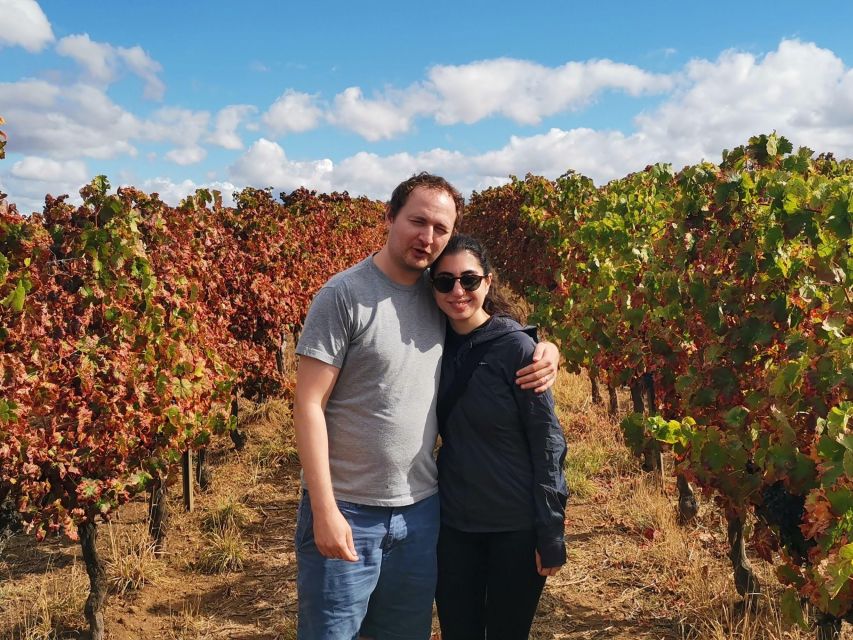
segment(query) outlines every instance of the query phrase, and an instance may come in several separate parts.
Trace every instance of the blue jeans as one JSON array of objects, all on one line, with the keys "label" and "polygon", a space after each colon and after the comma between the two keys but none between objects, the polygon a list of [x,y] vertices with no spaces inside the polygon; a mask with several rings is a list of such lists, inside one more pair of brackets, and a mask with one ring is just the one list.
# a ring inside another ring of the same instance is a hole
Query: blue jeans
[{"label": "blue jeans", "polygon": [[428,640],[431,633],[432,608],[437,576],[436,551],[440,517],[438,494],[404,507],[377,507],[337,501],[338,508],[351,526],[356,553],[360,556],[357,562],[326,558],[320,555],[314,542],[313,520],[308,493],[304,491],[298,510],[295,540],[298,567],[297,582],[299,615],[297,637],[301,640],[352,640],[360,635],[377,640]]}]

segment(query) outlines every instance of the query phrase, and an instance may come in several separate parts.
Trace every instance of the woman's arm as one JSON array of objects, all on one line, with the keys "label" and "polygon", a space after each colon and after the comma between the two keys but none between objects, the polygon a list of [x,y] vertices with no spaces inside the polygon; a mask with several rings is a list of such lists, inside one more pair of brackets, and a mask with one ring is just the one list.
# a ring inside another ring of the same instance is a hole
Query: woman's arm
[{"label": "woman's arm", "polygon": [[553,396],[550,392],[539,394],[515,387],[515,393],[523,428],[528,442],[534,476],[533,498],[537,536],[537,567],[542,575],[554,575],[547,569],[561,566],[565,562],[564,525],[567,490],[563,467],[567,448],[564,434],[554,410]]}]

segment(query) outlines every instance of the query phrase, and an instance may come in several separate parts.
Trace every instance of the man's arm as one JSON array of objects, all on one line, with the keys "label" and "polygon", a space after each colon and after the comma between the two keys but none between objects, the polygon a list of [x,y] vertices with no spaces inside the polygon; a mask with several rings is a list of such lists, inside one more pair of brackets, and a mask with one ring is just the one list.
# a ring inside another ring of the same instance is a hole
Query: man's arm
[{"label": "man's arm", "polygon": [[560,355],[557,346],[550,342],[538,342],[535,347],[531,364],[516,372],[516,384],[523,389],[532,389],[537,393],[541,393],[550,388],[554,385],[558,369]]},{"label": "man's arm", "polygon": [[328,447],[328,434],[324,411],[327,400],[338,378],[339,368],[308,356],[300,356],[297,371],[294,411],[294,422],[297,447],[304,474],[304,480],[308,490],[313,517],[313,528],[316,546],[324,557],[358,561],[353,541],[351,527],[339,510],[335,501],[330,474]]}]

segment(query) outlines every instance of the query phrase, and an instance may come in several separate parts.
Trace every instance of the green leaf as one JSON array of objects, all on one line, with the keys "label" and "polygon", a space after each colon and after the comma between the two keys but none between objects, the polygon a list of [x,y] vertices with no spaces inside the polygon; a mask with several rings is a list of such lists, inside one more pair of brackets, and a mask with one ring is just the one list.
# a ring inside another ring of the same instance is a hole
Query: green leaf
[{"label": "green leaf", "polygon": [[178,378],[173,382],[173,394],[179,398],[186,399],[193,397],[193,390],[192,383],[186,379]]},{"label": "green leaf", "polygon": [[82,483],[82,493],[84,497],[89,498],[95,497],[98,493],[98,486],[96,481],[89,479],[85,479]]},{"label": "green leaf", "polygon": [[129,477],[127,481],[127,485],[143,489],[154,477],[146,471],[140,470]]},{"label": "green leaf", "polygon": [[2,304],[7,307],[11,307],[16,312],[21,312],[23,309],[24,303],[26,296],[26,289],[22,280],[19,280],[15,289],[8,294],[6,298],[2,302]]},{"label": "green leaf", "polygon": [[716,401],[717,395],[716,391],[714,389],[707,387],[703,387],[696,392],[691,399],[693,404],[699,407],[704,407],[711,406]]},{"label": "green leaf", "polygon": [[788,622],[796,624],[805,631],[809,631],[809,626],[806,622],[799,596],[795,588],[790,587],[786,589],[781,598],[781,608],[783,616]]},{"label": "green leaf", "polygon": [[836,597],[841,590],[853,575],[853,543],[844,546],[839,550],[837,559],[829,563],[827,567],[827,572],[830,578],[827,587],[831,598]]},{"label": "green leaf", "polygon": [[16,412],[17,406],[15,402],[10,400],[0,399],[0,422],[5,423],[16,421],[18,417]]},{"label": "green leaf", "polygon": [[792,391],[802,371],[802,368],[799,362],[792,362],[783,367],[771,382],[771,393],[776,396],[786,396]]},{"label": "green leaf", "polygon": [[827,318],[822,324],[822,328],[836,338],[844,338],[844,331],[846,319],[839,315]]},{"label": "green leaf", "polygon": [[702,448],[701,455],[702,462],[707,466],[710,471],[715,472],[720,471],[725,466],[728,459],[725,449],[716,442],[709,442]]},{"label": "green leaf", "polygon": [[777,155],[777,138],[774,134],[768,137],[766,145],[766,151],[768,156],[773,157]]},{"label": "green leaf", "polygon": [[642,449],[646,439],[645,418],[641,413],[632,413],[622,420],[620,426],[624,434],[626,444],[636,453],[639,453]]},{"label": "green leaf", "polygon": [[709,299],[709,293],[707,287],[701,282],[695,281],[690,283],[689,290],[690,295],[696,305],[703,307],[706,305]]},{"label": "green leaf", "polygon": [[837,514],[845,514],[853,510],[853,493],[848,489],[843,488],[836,491],[827,491],[826,496],[829,501],[833,511]]},{"label": "green leaf", "polygon": [[724,421],[730,426],[736,428],[742,428],[750,411],[747,408],[742,406],[731,408],[724,416]]},{"label": "green leaf", "polygon": [[826,424],[828,428],[828,435],[834,439],[838,439],[845,434],[849,420],[853,411],[853,403],[849,402],[845,402],[838,407],[832,407],[829,412],[826,419]]},{"label": "green leaf", "polygon": [[843,466],[845,474],[849,477],[853,477],[853,451],[848,450],[844,452],[843,461]]}]

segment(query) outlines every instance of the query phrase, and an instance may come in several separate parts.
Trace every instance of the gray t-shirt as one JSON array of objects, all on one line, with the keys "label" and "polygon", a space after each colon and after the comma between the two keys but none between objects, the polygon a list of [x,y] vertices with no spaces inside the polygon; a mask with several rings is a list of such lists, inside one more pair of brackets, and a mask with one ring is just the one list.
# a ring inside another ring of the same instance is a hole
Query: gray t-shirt
[{"label": "gray t-shirt", "polygon": [[433,453],[437,435],[435,406],[444,336],[444,317],[433,301],[426,272],[421,281],[411,286],[400,285],[389,279],[369,257],[353,267],[332,277],[317,294],[309,310],[296,352],[340,368],[339,376],[328,400],[325,412],[328,433],[330,470],[335,498],[373,506],[404,506],[421,500],[437,492],[437,473]]}]

